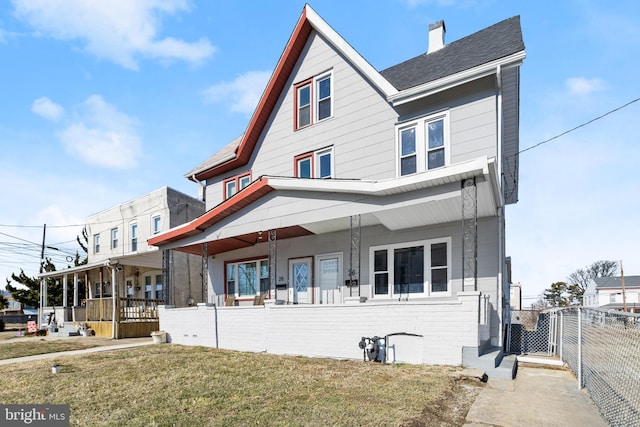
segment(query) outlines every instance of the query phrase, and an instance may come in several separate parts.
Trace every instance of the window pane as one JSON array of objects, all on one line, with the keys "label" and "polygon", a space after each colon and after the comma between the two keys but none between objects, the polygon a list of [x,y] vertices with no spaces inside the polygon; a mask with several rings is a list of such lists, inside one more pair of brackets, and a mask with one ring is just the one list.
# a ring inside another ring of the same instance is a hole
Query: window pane
[{"label": "window pane", "polygon": [[433,148],[442,147],[444,146],[443,119],[428,123],[428,147],[429,149]]},{"label": "window pane", "polygon": [[380,274],[375,274],[375,294],[378,295],[382,294],[383,295],[387,295],[388,293],[388,273],[378,273]]},{"label": "window pane", "polygon": [[379,271],[387,271],[387,250],[379,250],[374,252],[374,271],[378,272]]},{"label": "window pane", "polygon": [[331,104],[330,99],[325,99],[327,100],[320,101],[318,104],[318,120],[322,120],[331,116]]},{"label": "window pane", "polygon": [[250,176],[244,176],[239,179],[240,189],[243,189],[247,187],[250,183]]},{"label": "window pane", "polygon": [[260,293],[263,294],[267,293],[269,289],[269,269],[268,260],[262,260],[264,261],[260,261]]},{"label": "window pane", "polygon": [[310,86],[308,85],[298,89],[298,107],[302,107],[310,105]]},{"label": "window pane", "polygon": [[298,177],[301,178],[311,178],[311,159],[309,158],[304,158],[306,159],[299,160],[298,163]]},{"label": "window pane", "polygon": [[431,274],[431,292],[447,292],[447,268],[438,268],[436,269],[432,269]]},{"label": "window pane", "polygon": [[412,174],[416,172],[416,156],[410,156],[412,157],[408,157],[401,159],[401,167],[400,174],[404,176],[405,175]]},{"label": "window pane", "polygon": [[242,296],[256,295],[256,288],[257,270],[255,261],[250,263],[246,263],[238,264],[238,287],[239,295]]},{"label": "window pane", "polygon": [[233,264],[228,264],[227,267],[227,295],[235,295],[235,265]]},{"label": "window pane", "polygon": [[407,156],[416,152],[415,137],[415,128],[412,128],[401,131],[401,157]]},{"label": "window pane", "polygon": [[447,243],[440,243],[431,245],[431,266],[436,267],[447,266]]},{"label": "window pane", "polygon": [[319,156],[319,177],[322,178],[330,178],[331,176],[331,153],[326,153]]},{"label": "window pane", "polygon": [[236,193],[236,185],[235,181],[228,181],[226,185],[226,197],[228,198],[232,196]]},{"label": "window pane", "polygon": [[161,217],[157,216],[153,218],[153,232],[156,233],[160,232],[160,218]]},{"label": "window pane", "polygon": [[330,77],[326,77],[318,82],[318,91],[319,95],[318,99],[322,100],[323,99],[330,97],[331,91],[331,79]]},{"label": "window pane", "polygon": [[432,169],[444,166],[445,162],[444,155],[444,148],[440,149],[434,150],[428,153],[428,169]]},{"label": "window pane", "polygon": [[310,124],[310,106],[305,106],[307,107],[300,108],[299,113],[298,127],[302,127],[306,126]]},{"label": "window pane", "polygon": [[420,293],[424,292],[424,248],[420,245],[419,247],[403,248],[394,250],[394,293],[398,294],[407,293]]}]

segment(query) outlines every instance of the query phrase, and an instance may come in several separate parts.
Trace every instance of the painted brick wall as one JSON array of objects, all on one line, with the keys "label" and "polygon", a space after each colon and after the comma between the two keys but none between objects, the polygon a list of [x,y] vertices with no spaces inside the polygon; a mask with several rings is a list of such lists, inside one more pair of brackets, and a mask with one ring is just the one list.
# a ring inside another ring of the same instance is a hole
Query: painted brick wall
[{"label": "painted brick wall", "polygon": [[359,359],[364,356],[358,345],[362,337],[383,336],[401,332],[423,336],[393,336],[389,338],[389,361],[419,364],[439,364],[458,365],[462,363],[462,347],[478,347],[480,343],[480,306],[481,296],[479,292],[459,293],[457,300],[440,302],[420,301],[377,303],[370,301],[362,304],[289,306],[268,305],[257,307],[217,307],[201,305],[195,308],[182,308],[160,307],[160,328],[167,332],[169,341],[176,344],[208,346],[236,350],[319,357]]}]

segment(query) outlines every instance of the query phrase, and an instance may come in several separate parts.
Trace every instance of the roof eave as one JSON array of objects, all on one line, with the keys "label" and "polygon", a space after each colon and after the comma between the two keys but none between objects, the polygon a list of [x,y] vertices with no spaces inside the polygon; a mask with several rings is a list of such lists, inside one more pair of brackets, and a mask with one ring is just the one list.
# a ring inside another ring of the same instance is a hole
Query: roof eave
[{"label": "roof eave", "polygon": [[394,106],[398,106],[404,104],[444,91],[456,86],[485,77],[489,75],[496,74],[498,67],[513,66],[520,66],[526,55],[525,49],[513,54],[448,76],[398,92],[386,98]]}]

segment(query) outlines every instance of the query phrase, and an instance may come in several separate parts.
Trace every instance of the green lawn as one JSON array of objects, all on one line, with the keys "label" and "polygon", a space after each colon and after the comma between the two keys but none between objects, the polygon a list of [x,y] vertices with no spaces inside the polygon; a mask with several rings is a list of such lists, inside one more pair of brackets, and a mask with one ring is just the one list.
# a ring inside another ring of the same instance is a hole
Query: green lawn
[{"label": "green lawn", "polygon": [[[71,425],[182,426],[326,426],[461,425],[478,388],[461,384],[452,375],[460,368],[404,365],[383,365],[376,363],[313,358],[277,356],[263,353],[247,353],[165,344],[76,356],[58,357],[54,360],[0,366],[0,374],[3,379],[0,391],[0,402],[28,404],[70,404]],[[62,365],[60,374],[50,373],[53,362]]]}]

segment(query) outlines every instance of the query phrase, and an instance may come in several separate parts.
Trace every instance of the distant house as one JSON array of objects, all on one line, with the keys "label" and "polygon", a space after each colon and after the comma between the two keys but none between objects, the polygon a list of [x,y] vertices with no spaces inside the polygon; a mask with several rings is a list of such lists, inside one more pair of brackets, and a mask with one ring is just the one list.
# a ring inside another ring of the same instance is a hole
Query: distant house
[{"label": "distant house", "polygon": [[196,310],[161,308],[161,325],[175,342],[280,353],[360,358],[357,342],[366,334],[383,336],[400,331],[413,334],[393,339],[412,341],[395,347],[394,359],[422,363],[463,363],[463,353],[479,355],[491,346],[501,348],[509,297],[505,249],[505,207],[518,201],[519,69],[525,55],[519,17],[510,18],[446,45],[444,21],[430,25],[428,51],[383,71],[377,71],[312,9],[306,5],[244,134],[185,175],[191,180],[206,183],[207,212],[192,221],[152,237],[148,242],[163,249],[203,255],[207,270],[209,307],[202,305]]},{"label": "distant house", "polygon": [[624,310],[626,301],[626,310],[630,312],[640,312],[640,276],[624,276],[624,287],[623,289],[622,277],[610,277],[598,278],[591,280],[583,296],[583,305],[586,307],[592,307],[605,309]]},{"label": "distant house", "polygon": [[[57,308],[55,318],[58,325],[63,328],[66,322],[73,322],[77,326],[65,326],[76,330],[79,323],[84,323],[100,336],[119,338],[138,336],[149,336],[150,332],[158,329],[157,304],[170,304],[178,306],[194,306],[205,299],[200,258],[185,253],[160,251],[155,247],[147,245],[147,239],[200,216],[204,213],[204,202],[167,187],[162,188],[87,217],[85,225],[88,239],[88,261],[86,265],[40,274],[43,281],[52,278],[57,280],[63,288],[64,306]],[[42,292],[42,305],[44,315],[55,310],[48,307],[46,292]],[[79,299],[81,294],[87,297],[83,300]]]}]

